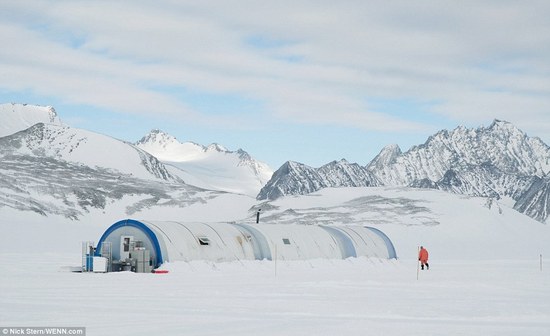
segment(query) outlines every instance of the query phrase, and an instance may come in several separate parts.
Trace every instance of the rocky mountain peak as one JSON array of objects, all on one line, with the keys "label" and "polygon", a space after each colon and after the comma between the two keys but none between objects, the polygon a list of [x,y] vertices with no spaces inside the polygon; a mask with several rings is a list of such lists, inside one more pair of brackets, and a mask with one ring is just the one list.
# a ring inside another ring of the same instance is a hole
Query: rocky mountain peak
[{"label": "rocky mountain peak", "polygon": [[400,147],[396,144],[391,144],[384,147],[380,152],[367,166],[369,170],[381,168],[390,164],[394,163],[397,157],[402,154]]},{"label": "rocky mountain peak", "polygon": [[379,185],[379,181],[365,168],[355,163],[349,163],[347,160],[343,159],[338,161],[333,161],[319,168],[314,168],[301,163],[290,161],[285,162],[273,175],[266,185],[262,189],[257,197],[260,200],[268,199],[272,200],[287,195],[301,195],[310,193],[328,187],[346,187],[375,186]]},{"label": "rocky mountain peak", "polygon": [[230,152],[227,148],[217,143],[213,143],[206,147],[205,151],[213,151],[223,153]]},{"label": "rocky mountain peak", "polygon": [[511,123],[507,121],[498,119],[494,119],[490,126],[486,129],[495,130],[501,130],[506,129],[510,130],[519,131],[521,132],[516,126]]},{"label": "rocky mountain peak", "polygon": [[294,162],[287,162],[278,170],[258,195],[258,199],[272,199],[282,196],[308,193],[326,187],[373,186],[401,186],[438,189],[453,193],[494,198],[510,198],[517,202],[515,208],[533,217],[544,222],[548,216],[548,176],[550,169],[550,147],[538,138],[531,138],[510,122],[495,119],[489,127],[469,128],[460,126],[452,130],[442,130],[429,137],[424,144],[411,147],[408,151],[403,153],[397,144],[386,146],[380,152],[366,167],[349,163],[345,160],[333,161],[319,168],[313,168]]},{"label": "rocky mountain peak", "polygon": [[179,142],[175,137],[158,129],[154,129],[140,139],[135,145],[150,145],[155,144],[160,146],[165,147],[170,144]]}]

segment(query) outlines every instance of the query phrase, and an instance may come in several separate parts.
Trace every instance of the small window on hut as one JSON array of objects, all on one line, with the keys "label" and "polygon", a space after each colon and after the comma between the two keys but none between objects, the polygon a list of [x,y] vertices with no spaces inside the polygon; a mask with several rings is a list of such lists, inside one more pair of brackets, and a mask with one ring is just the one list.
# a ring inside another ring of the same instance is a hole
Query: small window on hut
[{"label": "small window on hut", "polygon": [[199,243],[201,245],[210,245],[210,241],[208,237],[198,237]]},{"label": "small window on hut", "polygon": [[291,244],[289,239],[288,238],[284,238],[282,239],[284,244],[286,245],[290,245]]}]

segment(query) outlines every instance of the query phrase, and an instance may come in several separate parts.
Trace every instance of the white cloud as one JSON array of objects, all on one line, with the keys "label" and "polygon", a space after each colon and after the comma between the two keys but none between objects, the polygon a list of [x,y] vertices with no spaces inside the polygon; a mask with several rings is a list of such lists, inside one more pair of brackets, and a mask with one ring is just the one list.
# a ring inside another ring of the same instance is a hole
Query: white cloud
[{"label": "white cloud", "polygon": [[[75,103],[85,103],[127,113],[153,113],[205,122],[217,122],[215,118],[195,109],[172,92],[158,89],[162,87],[182,88],[223,95],[230,94],[264,102],[263,117],[287,120],[294,122],[335,124],[371,130],[425,130],[423,124],[430,121],[412,114],[386,114],[371,108],[367,96],[389,100],[411,99],[439,104],[423,114],[445,117],[457,122],[483,122],[496,118],[524,121],[533,118],[540,119],[537,125],[549,125],[550,85],[550,22],[547,18],[550,6],[546,1],[509,2],[505,1],[418,2],[314,1],[161,1],[107,2],[53,1],[49,2],[2,3],[0,37],[6,47],[0,50],[0,69],[7,80],[1,82],[0,87],[11,90],[28,89]],[[532,123],[522,122],[527,127],[537,127]]]}]

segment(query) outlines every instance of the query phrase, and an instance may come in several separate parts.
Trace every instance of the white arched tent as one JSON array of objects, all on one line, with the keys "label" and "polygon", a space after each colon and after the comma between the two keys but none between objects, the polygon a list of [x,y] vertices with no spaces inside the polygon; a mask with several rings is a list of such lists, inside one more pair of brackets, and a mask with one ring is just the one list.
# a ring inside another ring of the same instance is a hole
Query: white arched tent
[{"label": "white arched tent", "polygon": [[126,219],[116,223],[107,229],[99,241],[96,250],[97,255],[104,253],[106,246],[110,246],[109,257],[111,261],[120,262],[129,259],[145,250],[150,267],[155,268],[168,261],[178,261],[207,260],[217,262],[225,261],[274,259],[287,260],[302,260],[319,258],[334,259],[363,256],[390,259],[397,257],[393,244],[387,236],[379,230],[362,226],[329,226],[290,224],[263,224],[217,223],[136,220]]}]

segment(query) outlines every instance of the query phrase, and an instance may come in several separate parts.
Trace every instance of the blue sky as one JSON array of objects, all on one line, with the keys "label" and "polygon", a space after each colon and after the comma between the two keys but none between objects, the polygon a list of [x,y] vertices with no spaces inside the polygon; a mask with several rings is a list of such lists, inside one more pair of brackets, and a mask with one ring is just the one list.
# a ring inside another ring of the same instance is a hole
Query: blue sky
[{"label": "blue sky", "polygon": [[241,148],[276,169],[287,160],[295,160],[315,167],[340,158],[366,165],[385,145],[396,143],[404,150],[423,142],[433,133],[461,125],[471,127],[488,126],[494,118],[510,121],[532,136],[538,136],[550,144],[550,19],[550,1],[396,1],[386,2],[364,1],[137,1],[127,2],[54,1],[1,1],[0,6],[0,101],[54,106],[65,123],[130,141],[137,141],[151,129],[158,128],[175,136],[181,141],[192,141],[206,145],[217,142],[232,150]]}]

